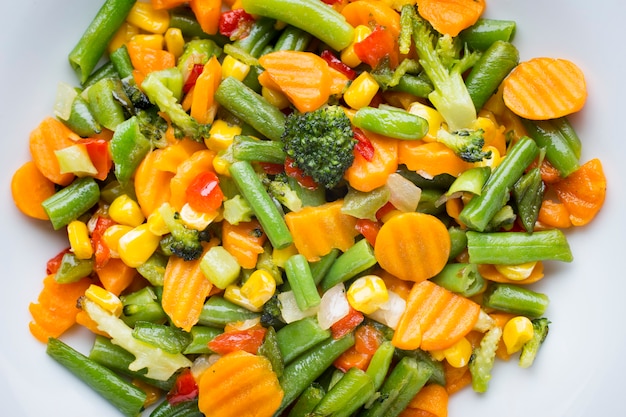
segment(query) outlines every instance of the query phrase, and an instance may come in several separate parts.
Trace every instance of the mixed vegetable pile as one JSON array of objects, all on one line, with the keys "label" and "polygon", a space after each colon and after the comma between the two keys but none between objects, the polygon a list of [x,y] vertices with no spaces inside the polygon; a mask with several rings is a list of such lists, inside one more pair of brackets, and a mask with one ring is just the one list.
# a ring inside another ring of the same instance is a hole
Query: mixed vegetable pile
[{"label": "mixed vegetable pile", "polygon": [[[130,417],[152,407],[151,416],[446,416],[449,396],[467,386],[485,393],[495,361],[517,358],[521,367],[531,366],[548,332],[548,297],[531,285],[544,277],[544,262],[574,260],[563,229],[588,224],[603,206],[606,184],[600,160],[581,161],[581,142],[567,117],[583,108],[587,94],[583,73],[569,60],[540,57],[521,62],[513,40],[515,21],[484,18],[485,0],[167,0],[106,0],[69,56],[79,86],[60,83],[53,115],[42,121],[30,134],[31,159],[16,171],[11,182],[14,202],[25,215],[50,222],[54,231],[67,233],[69,247],[48,261],[42,292],[30,306],[32,335],[47,345],[47,352]],[[59,339],[73,326],[83,326],[95,334],[93,346],[86,356]]]}]

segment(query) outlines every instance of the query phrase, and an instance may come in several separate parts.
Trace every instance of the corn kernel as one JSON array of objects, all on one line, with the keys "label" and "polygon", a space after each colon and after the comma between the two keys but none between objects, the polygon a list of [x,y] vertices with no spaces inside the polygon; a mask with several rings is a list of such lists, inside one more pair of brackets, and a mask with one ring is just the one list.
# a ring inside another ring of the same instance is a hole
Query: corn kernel
[{"label": "corn kernel", "polygon": [[109,42],[107,49],[109,53],[113,52],[131,40],[133,36],[139,34],[139,29],[137,26],[124,22],[119,28],[116,32],[113,37]]},{"label": "corn kernel", "polygon": [[163,35],[157,34],[137,34],[130,39],[135,43],[143,47],[158,50],[162,50],[164,45],[164,39]]},{"label": "corn kernel", "polygon": [[218,174],[230,177],[230,173],[229,168],[231,164],[229,161],[218,154],[214,158],[212,164],[215,171]]},{"label": "corn kernel", "polygon": [[250,301],[249,302],[257,308],[261,308],[274,294],[276,290],[276,282],[272,275],[268,271],[259,269],[254,271],[247,280],[241,287],[241,294]]},{"label": "corn kernel", "polygon": [[534,331],[532,323],[530,319],[524,316],[516,316],[507,321],[504,327],[502,337],[508,354],[512,354],[520,350],[524,344],[532,339],[534,335]]},{"label": "corn kernel", "polygon": [[149,231],[148,224],[144,223],[136,227],[121,237],[118,243],[118,252],[123,262],[130,267],[135,268],[146,262],[159,246],[160,236],[156,235]]},{"label": "corn kernel", "polygon": [[536,262],[529,262],[515,265],[495,265],[496,270],[502,274],[507,278],[511,280],[518,281],[524,280],[530,276],[536,265]]},{"label": "corn kernel", "polygon": [[215,220],[220,210],[216,210],[212,212],[199,212],[195,210],[187,203],[183,205],[180,211],[180,216],[181,220],[187,227],[201,231],[205,229]]},{"label": "corn kernel", "polygon": [[118,224],[110,226],[106,229],[102,236],[104,242],[110,250],[113,257],[119,257],[118,249],[119,243],[120,238],[133,229],[133,227],[126,225]]},{"label": "corn kernel", "polygon": [[419,102],[414,102],[409,106],[408,111],[413,114],[420,116],[428,122],[428,131],[422,139],[427,142],[433,142],[437,140],[437,133],[440,127],[444,123],[444,119],[438,111],[432,107],[426,105]]},{"label": "corn kernel", "polygon": [[78,220],[74,220],[68,224],[67,229],[68,238],[72,252],[79,259],[90,259],[93,254],[93,249],[90,238],[88,229],[86,223]]},{"label": "corn kernel", "polygon": [[344,100],[352,109],[358,109],[367,106],[375,96],[379,89],[379,85],[373,77],[366,71],[364,71],[353,81],[343,95]]},{"label": "corn kernel", "polygon": [[144,223],[145,217],[138,203],[125,194],[119,196],[113,201],[109,207],[109,216],[117,223],[134,227]]},{"label": "corn kernel", "polygon": [[154,212],[149,215],[147,220],[148,228],[153,234],[160,236],[170,233],[170,231],[165,222],[159,210],[155,210]]},{"label": "corn kernel", "polygon": [[226,55],[223,61],[222,66],[222,79],[232,77],[237,79],[242,82],[248,74],[251,66],[235,58],[230,55]]},{"label": "corn kernel", "polygon": [[127,16],[126,21],[134,25],[147,32],[158,34],[164,34],[170,25],[170,16],[168,10],[155,10],[152,6],[150,2],[136,2],[131,9]]},{"label": "corn kernel", "polygon": [[353,68],[361,64],[361,60],[358,57],[354,50],[354,44],[359,42],[363,40],[372,33],[371,29],[364,25],[358,25],[355,29],[352,43],[347,47],[341,51],[340,58],[343,63]]},{"label": "corn kernel", "polygon": [[377,310],[382,305],[388,301],[389,295],[384,281],[379,277],[375,275],[368,275],[356,279],[349,287],[346,295],[349,303],[353,308],[366,314],[370,314]]},{"label": "corn kernel", "polygon": [[235,285],[230,285],[226,287],[223,296],[224,299],[232,303],[247,309],[253,312],[261,312],[263,307],[258,307],[253,304],[250,300],[241,293],[241,288]]},{"label": "corn kernel", "polygon": [[209,131],[209,136],[204,141],[206,146],[210,149],[217,152],[225,150],[232,144],[235,136],[241,134],[241,127],[236,125],[231,125],[224,120],[218,119],[213,122]]},{"label": "corn kernel", "polygon": [[457,342],[453,345],[443,350],[446,361],[452,366],[456,368],[460,368],[468,364],[472,353],[472,348],[471,344],[467,338],[463,337]]},{"label": "corn kernel", "polygon": [[292,245],[286,247],[282,249],[274,248],[272,254],[272,260],[274,264],[280,268],[285,268],[286,261],[292,256],[298,253],[298,251],[295,245],[291,244]]},{"label": "corn kernel", "polygon": [[182,54],[184,47],[185,41],[183,37],[181,29],[172,27],[169,27],[165,33],[164,38],[165,46],[168,52],[172,53],[177,60]]},{"label": "corn kernel", "polygon": [[282,92],[271,88],[263,87],[261,92],[263,97],[271,104],[275,107],[282,109],[289,107],[290,102],[286,95]]},{"label": "corn kernel", "polygon": [[85,292],[85,297],[99,306],[112,314],[118,318],[121,314],[123,309],[123,305],[120,299],[114,294],[110,292],[102,287],[97,285],[91,284]]}]

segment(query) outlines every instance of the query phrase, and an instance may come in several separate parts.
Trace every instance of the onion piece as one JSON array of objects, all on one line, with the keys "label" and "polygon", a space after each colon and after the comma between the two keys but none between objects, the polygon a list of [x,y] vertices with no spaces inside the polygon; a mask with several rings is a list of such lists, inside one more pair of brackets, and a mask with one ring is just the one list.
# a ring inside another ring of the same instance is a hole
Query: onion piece
[{"label": "onion piece", "polygon": [[278,296],[281,306],[281,314],[283,319],[286,323],[290,323],[314,315],[318,312],[319,306],[316,306],[306,310],[307,311],[302,311],[298,306],[293,291],[286,291],[278,294]]},{"label": "onion piece", "polygon": [[343,283],[339,283],[332,287],[323,294],[317,314],[318,322],[322,329],[328,329],[335,323],[344,317],[349,314],[350,308],[345,292],[345,287]]},{"label": "onion piece", "polygon": [[388,291],[388,301],[380,306],[381,307],[372,313],[367,315],[368,317],[385,325],[395,330],[401,317],[405,310],[406,306],[406,301],[396,293],[392,291]]},{"label": "onion piece", "polygon": [[388,188],[390,192],[389,200],[394,206],[394,207],[403,212],[415,212],[421,197],[421,189],[412,182],[396,172],[389,175],[386,184],[386,188]]}]

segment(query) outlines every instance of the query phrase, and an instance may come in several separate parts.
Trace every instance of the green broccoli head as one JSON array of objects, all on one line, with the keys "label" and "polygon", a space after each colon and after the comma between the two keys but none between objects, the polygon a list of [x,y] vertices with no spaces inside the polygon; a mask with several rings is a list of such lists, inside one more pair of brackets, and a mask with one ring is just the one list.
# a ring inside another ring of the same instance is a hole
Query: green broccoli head
[{"label": "green broccoli head", "polygon": [[174,210],[168,203],[165,203],[158,209],[166,225],[171,232],[161,239],[160,245],[162,250],[167,254],[172,254],[187,260],[194,260],[199,258],[202,254],[203,250],[202,241],[205,235],[197,230],[189,228],[184,224],[180,217],[179,213]]},{"label": "green broccoli head", "polygon": [[282,139],[287,156],[293,160],[295,165],[307,175],[312,177],[315,182],[329,189],[334,188],[342,179],[345,171],[352,165],[354,158],[353,150],[356,142],[350,121],[340,106],[333,105],[321,108],[311,112],[290,114],[286,119],[285,130]]},{"label": "green broccoli head", "polygon": [[491,157],[491,151],[486,152],[482,149],[484,145],[484,131],[481,129],[461,129],[450,132],[444,129],[440,129],[437,134],[437,141],[442,143],[454,151],[457,156],[467,162],[477,162]]}]

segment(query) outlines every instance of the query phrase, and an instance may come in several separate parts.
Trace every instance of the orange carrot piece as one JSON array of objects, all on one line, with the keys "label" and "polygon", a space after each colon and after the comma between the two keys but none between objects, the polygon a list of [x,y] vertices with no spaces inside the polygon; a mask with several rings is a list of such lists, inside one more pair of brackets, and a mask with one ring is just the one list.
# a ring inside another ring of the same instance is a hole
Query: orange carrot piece
[{"label": "orange carrot piece", "polygon": [[131,40],[126,44],[129,56],[134,69],[133,75],[137,84],[140,85],[144,78],[151,72],[174,67],[176,62],[175,56],[171,53],[169,51],[149,48]]},{"label": "orange carrot piece", "polygon": [[430,281],[427,280],[414,284],[407,300],[406,309],[401,318],[392,340],[395,346],[397,341],[407,339],[412,336],[407,332],[414,331],[418,327],[421,332],[421,340],[419,345],[412,348],[419,347],[424,350],[438,350],[448,348],[470,332],[478,319],[480,311],[480,306],[471,300],[445,289]]},{"label": "orange carrot piece", "polygon": [[214,94],[218,87],[221,80],[222,68],[217,58],[214,54],[205,65],[202,72],[198,77],[196,81],[190,112],[191,116],[200,123],[204,124],[213,122],[214,103],[215,105]]},{"label": "orange carrot piece", "polygon": [[43,175],[39,170],[33,161],[28,161],[19,167],[12,176],[11,186],[12,197],[15,205],[23,214],[36,219],[45,220],[50,219],[41,204],[41,203],[56,192],[55,184]]},{"label": "orange carrot piece", "polygon": [[390,30],[395,40],[400,32],[400,16],[393,8],[389,6],[387,2],[379,0],[361,0],[348,3],[341,11],[342,15],[346,18],[346,21],[355,27],[361,25],[368,26],[372,28],[378,25]]},{"label": "orange carrot piece", "polygon": [[28,324],[32,335],[42,342],[47,343],[49,337],[59,337],[73,325],[76,323],[76,316],[80,310],[76,305],[77,299],[82,295],[92,282],[90,278],[86,277],[76,282],[63,284],[57,283],[53,274],[49,274],[43,281],[43,288],[38,297],[38,302],[29,304],[29,310],[33,320]]},{"label": "orange carrot piece", "polygon": [[449,396],[445,387],[437,384],[428,384],[423,387],[413,398],[407,407],[414,409],[423,410],[437,417],[447,417],[448,413],[448,408]]},{"label": "orange carrot piece", "polygon": [[150,0],[152,6],[155,10],[172,9],[172,8],[180,6],[188,2],[188,0]]},{"label": "orange carrot piece", "polygon": [[84,327],[96,335],[100,335],[111,338],[109,334],[103,331],[98,328],[98,324],[92,319],[86,311],[80,310],[76,316],[76,323]]},{"label": "orange carrot piece", "polygon": [[142,161],[135,173],[134,183],[137,200],[146,218],[159,207],[164,203],[169,201],[171,193],[169,184],[174,175],[170,172],[160,170],[155,165],[162,150],[156,149],[148,154]]},{"label": "orange carrot piece", "polygon": [[480,18],[486,7],[485,0],[417,0],[419,14],[430,23],[438,32],[452,36],[456,36],[463,30],[473,25]]},{"label": "orange carrot piece", "polygon": [[[200,268],[201,258],[193,261],[186,261],[180,257],[172,256],[168,260],[165,271],[164,278],[162,300],[162,307],[174,325],[186,331],[190,331],[191,327],[197,323],[204,304],[212,288],[212,284],[206,277]],[[204,246],[204,254],[212,247],[216,245],[217,241],[213,240]]]},{"label": "orange carrot piece", "polygon": [[132,268],[127,265],[119,258],[111,258],[104,266],[97,268],[96,272],[103,287],[110,292],[118,296],[132,283],[137,273],[136,269]]},{"label": "orange carrot piece", "polygon": [[208,149],[204,149],[194,153],[179,166],[176,173],[170,182],[170,204],[179,212],[187,201],[186,192],[188,187],[198,174],[209,171],[213,171],[213,160],[216,153]]},{"label": "orange carrot piece", "polygon": [[506,105],[512,112],[521,117],[533,120],[545,120],[565,116],[576,112],[582,109],[586,101],[587,93],[585,78],[581,69],[569,60],[541,57],[520,63],[503,82],[503,98]]},{"label": "orange carrot piece", "polygon": [[354,244],[354,239],[358,233],[356,229],[356,218],[342,213],[342,200],[323,204],[324,205],[306,207],[296,212],[290,212],[285,215],[285,221],[293,237],[294,244],[300,254],[306,257],[308,261],[312,262],[327,254],[334,248],[345,251]]},{"label": "orange carrot piece", "polygon": [[156,159],[154,162],[156,169],[173,173],[174,175],[177,171],[178,167],[194,153],[207,148],[204,143],[195,141],[188,138],[184,138],[164,148],[160,149],[160,152],[156,155]]},{"label": "orange carrot piece", "polygon": [[374,249],[375,255],[380,267],[397,277],[404,280],[418,282],[431,278],[441,271],[447,262],[451,244],[449,234],[445,225],[436,216],[415,212],[408,212],[393,216],[382,226],[378,234]]},{"label": "orange carrot piece", "polygon": [[229,253],[235,257],[242,268],[250,269],[255,267],[258,259],[258,255],[264,252],[263,246],[267,238],[258,221],[254,220],[247,222],[241,222],[236,225],[231,224],[224,220],[222,223],[222,245]]},{"label": "orange carrot piece", "polygon": [[445,388],[449,395],[451,395],[459,391],[463,388],[470,385],[472,380],[471,374],[468,366],[457,368],[452,366],[446,361],[443,362],[444,368],[444,372],[446,384]]},{"label": "orange carrot piece", "polygon": [[190,0],[189,4],[195,16],[203,31],[209,35],[213,35],[217,34],[219,26],[219,19],[221,12],[222,0]]},{"label": "orange carrot piece", "polygon": [[571,227],[572,223],[570,219],[570,214],[566,207],[563,203],[547,199],[542,201],[538,216],[538,221],[542,227],[557,228],[563,229]]},{"label": "orange carrot piece", "polygon": [[[506,324],[511,318],[515,317],[515,314],[507,313],[493,313],[489,315],[494,319],[496,327],[503,329]],[[512,355],[507,352],[506,346],[502,338],[501,338],[498,344],[496,351],[496,355],[499,359],[504,360],[509,360]]]},{"label": "orange carrot piece", "polygon": [[511,280],[497,270],[494,265],[484,264],[478,265],[478,271],[484,279],[495,282],[522,285],[531,284],[540,280],[544,277],[544,266],[542,262],[537,262],[529,276],[522,280]]},{"label": "orange carrot piece", "polygon": [[582,226],[590,222],[597,214],[603,205],[605,199],[607,182],[603,171],[602,162],[598,159],[592,159],[579,167],[576,171],[560,181],[552,185],[559,199],[565,206],[570,215],[571,225],[578,226]]},{"label": "orange carrot piece", "polygon": [[313,111],[327,102],[330,95],[331,77],[328,65],[321,57],[312,53],[296,51],[277,51],[265,55],[259,58],[259,62],[274,82],[300,112]]},{"label": "orange carrot piece", "polygon": [[362,131],[366,136],[374,147],[374,154],[372,159],[368,160],[356,150],[354,152],[354,162],[345,172],[344,177],[350,184],[354,188],[359,191],[368,192],[384,185],[387,181],[389,175],[397,170],[398,164],[398,154],[399,140],[390,138],[368,131]]},{"label": "orange carrot piece", "polygon": [[284,393],[268,359],[263,356],[256,355],[240,350],[222,356],[203,373],[199,381],[199,409],[207,417],[271,417],[280,406]]},{"label": "orange carrot piece", "polygon": [[29,139],[29,145],[31,157],[33,161],[43,176],[47,178],[54,183],[63,186],[70,184],[75,177],[73,173],[66,173],[62,174],[58,160],[54,152],[65,148],[74,145],[76,140],[81,139],[61,122],[56,119],[51,117],[46,117],[31,133]]},{"label": "orange carrot piece", "polygon": [[407,168],[428,177],[433,177],[440,174],[446,173],[456,177],[473,165],[464,161],[460,158],[449,148],[443,144],[438,142],[406,141],[400,141],[398,145],[398,164],[405,164]]}]

